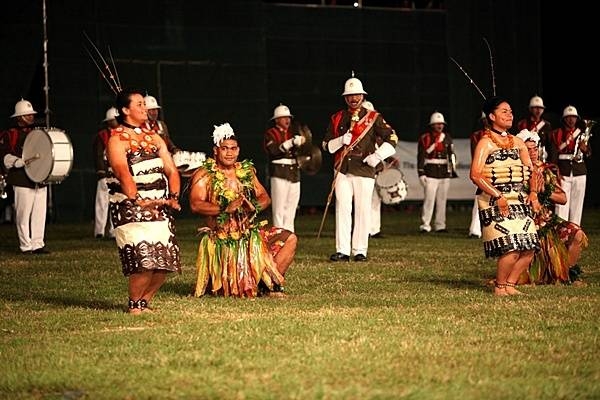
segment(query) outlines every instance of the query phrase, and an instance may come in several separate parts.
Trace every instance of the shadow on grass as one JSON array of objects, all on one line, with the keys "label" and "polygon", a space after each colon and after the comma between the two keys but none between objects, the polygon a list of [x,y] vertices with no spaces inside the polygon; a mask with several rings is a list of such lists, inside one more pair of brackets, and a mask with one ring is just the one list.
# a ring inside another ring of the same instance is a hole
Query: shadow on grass
[{"label": "shadow on grass", "polygon": [[481,290],[483,291],[488,290],[488,286],[486,284],[487,280],[483,278],[480,280],[465,279],[439,278],[414,277],[409,280],[416,282],[423,283],[428,283],[437,286],[442,286],[451,289],[461,289]]}]

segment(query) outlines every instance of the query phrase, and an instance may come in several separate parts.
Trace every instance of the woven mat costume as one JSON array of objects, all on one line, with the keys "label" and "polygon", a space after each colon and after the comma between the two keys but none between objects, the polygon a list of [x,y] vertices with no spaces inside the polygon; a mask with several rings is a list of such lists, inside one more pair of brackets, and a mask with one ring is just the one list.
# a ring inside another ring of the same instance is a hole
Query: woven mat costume
[{"label": "woven mat costume", "polygon": [[498,257],[512,251],[534,250],[539,248],[539,241],[532,215],[531,207],[525,203],[527,197],[523,182],[528,180],[530,175],[529,168],[521,163],[519,152],[519,148],[497,149],[489,154],[485,162],[484,174],[508,201],[509,213],[508,217],[503,217],[494,199],[488,194],[484,192],[476,194],[482,228],[482,238],[484,242],[484,250],[487,258]]},{"label": "woven mat costume", "polygon": [[[174,220],[167,207],[162,205],[143,207],[137,204],[122,193],[121,185],[114,175],[110,175],[107,180],[109,190],[110,212],[112,222],[115,228],[114,232],[124,275],[128,276],[133,273],[145,270],[165,270],[169,272],[180,271],[180,249],[175,237],[175,231]],[[164,173],[164,165],[153,142],[154,133],[150,131],[145,131],[144,141],[140,143],[130,139],[127,128],[119,127],[112,131],[111,135],[118,135],[122,141],[131,141],[127,156],[130,172],[136,184],[139,196],[143,199],[167,199],[169,191],[167,178]]]},{"label": "woven mat costume", "polygon": [[216,295],[242,297],[256,297],[258,293],[258,285],[261,281],[272,291],[274,284],[283,285],[284,279],[277,269],[269,246],[277,246],[277,240],[273,240],[276,231],[261,232],[261,225],[255,220],[260,210],[253,185],[255,171],[252,162],[248,160],[236,163],[236,180],[228,180],[218,168],[214,159],[208,158],[198,172],[200,180],[207,179],[209,201],[220,206],[222,210],[242,193],[256,208],[252,211],[240,210],[232,214],[223,213],[215,217],[206,217],[207,226],[198,229],[201,236],[196,264],[197,270],[197,279],[194,295],[198,297],[208,293]]},{"label": "woven mat costume", "polygon": [[550,197],[558,184],[558,179],[555,171],[557,167],[551,164],[543,164],[538,167],[543,175],[545,184],[544,191],[537,195],[542,208],[534,217],[538,230],[541,248],[536,254],[528,272],[520,279],[519,283],[530,283],[543,284],[566,283],[570,282],[569,270],[570,266],[569,261],[568,247],[573,240],[578,231],[583,231],[582,248],[586,248],[588,244],[588,239],[580,226],[572,222],[564,220],[555,213],[555,203],[551,201]]}]

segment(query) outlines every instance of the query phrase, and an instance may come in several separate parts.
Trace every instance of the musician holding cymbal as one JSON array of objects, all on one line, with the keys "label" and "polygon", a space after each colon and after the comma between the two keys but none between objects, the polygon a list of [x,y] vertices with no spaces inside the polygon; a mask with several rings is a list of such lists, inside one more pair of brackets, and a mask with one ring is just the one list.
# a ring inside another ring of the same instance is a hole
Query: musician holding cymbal
[{"label": "musician holding cymbal", "polygon": [[300,198],[300,184],[301,174],[300,167],[296,159],[300,147],[306,142],[306,138],[299,134],[294,134],[291,128],[292,114],[286,105],[281,104],[274,109],[271,119],[273,125],[264,133],[264,147],[269,159],[270,189],[272,204],[272,218],[273,226],[286,229],[295,232],[294,222]]},{"label": "musician holding cymbal", "polygon": [[45,248],[44,240],[47,205],[47,185],[35,182],[29,178],[25,171],[25,166],[30,160],[23,160],[23,147],[27,136],[32,130],[35,123],[33,116],[37,113],[29,101],[22,99],[16,103],[14,113],[9,117],[14,119],[14,126],[4,133],[0,142],[0,156],[2,160],[2,165],[7,174],[6,180],[14,189],[15,220],[18,234],[20,253],[25,254],[46,254],[50,252]]}]

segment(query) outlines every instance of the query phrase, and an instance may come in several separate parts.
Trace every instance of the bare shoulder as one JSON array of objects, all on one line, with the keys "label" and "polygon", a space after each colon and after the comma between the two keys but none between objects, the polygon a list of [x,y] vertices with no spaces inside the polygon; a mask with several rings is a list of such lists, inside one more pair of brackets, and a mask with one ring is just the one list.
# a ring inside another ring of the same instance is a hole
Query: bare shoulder
[{"label": "bare shoulder", "polygon": [[526,150],[526,146],[525,143],[522,139],[517,136],[513,136],[513,142],[516,147],[521,148],[525,148]]},{"label": "bare shoulder", "polygon": [[208,170],[204,167],[199,167],[193,174],[192,176],[193,182],[196,182],[203,179],[207,178],[209,175],[209,174]]}]

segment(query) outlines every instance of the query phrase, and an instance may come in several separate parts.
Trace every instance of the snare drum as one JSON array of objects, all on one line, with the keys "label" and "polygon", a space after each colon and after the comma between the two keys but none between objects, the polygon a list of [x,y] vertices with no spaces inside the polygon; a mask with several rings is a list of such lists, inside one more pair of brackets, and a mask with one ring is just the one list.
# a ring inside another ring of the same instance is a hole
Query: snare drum
[{"label": "snare drum", "polygon": [[393,168],[385,169],[377,175],[375,183],[376,190],[384,204],[389,205],[394,205],[406,199],[408,192],[408,188],[406,183],[404,180],[404,175],[400,170]]},{"label": "snare drum", "polygon": [[56,128],[36,128],[27,134],[23,147],[22,157],[25,163],[25,172],[30,179],[35,182],[45,184],[62,182],[69,174],[72,168],[73,162],[73,150],[71,142],[69,138],[64,131]]}]

